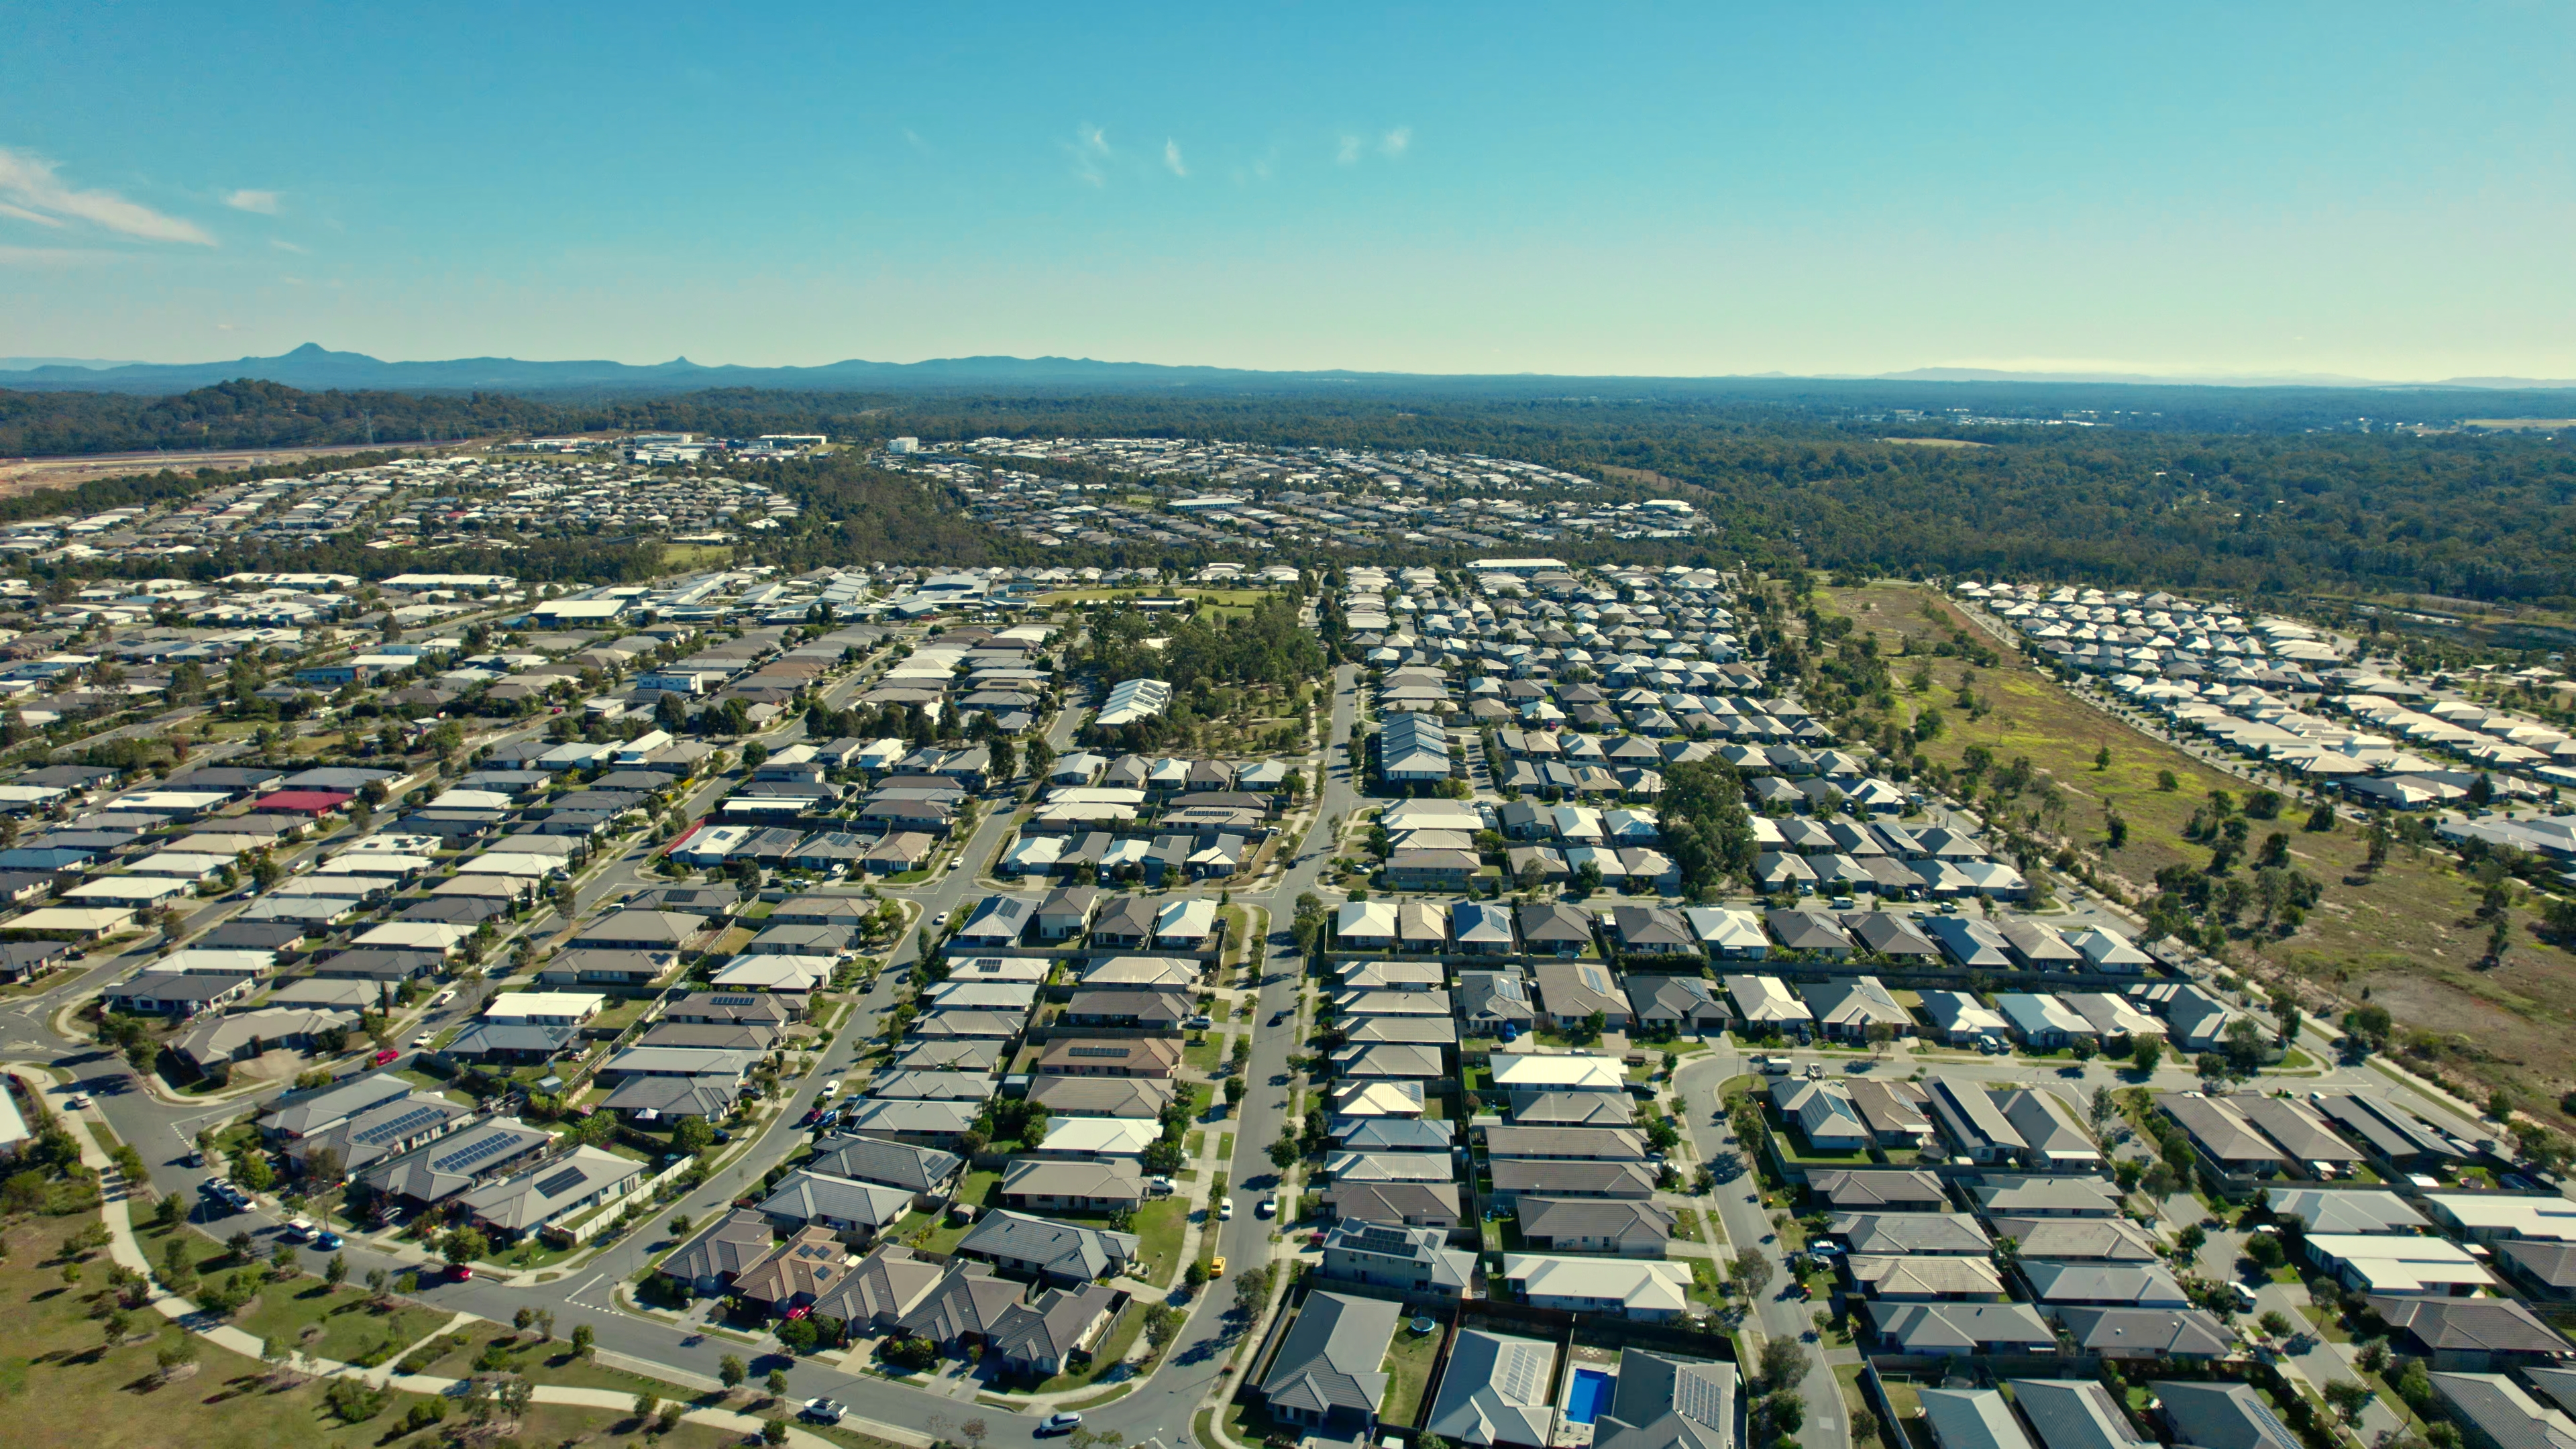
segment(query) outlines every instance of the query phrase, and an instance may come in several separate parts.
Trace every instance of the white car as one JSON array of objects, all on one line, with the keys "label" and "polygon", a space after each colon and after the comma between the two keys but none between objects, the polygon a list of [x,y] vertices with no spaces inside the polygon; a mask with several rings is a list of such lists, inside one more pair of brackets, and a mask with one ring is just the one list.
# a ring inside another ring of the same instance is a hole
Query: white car
[{"label": "white car", "polygon": [[1221,1201],[1219,1209],[1219,1215],[1220,1221],[1229,1221],[1234,1214],[1234,1202],[1230,1197]]},{"label": "white car", "polygon": [[425,1050],[429,1048],[435,1039],[435,1034],[426,1032],[415,1036],[410,1044],[413,1048]]},{"label": "white car", "polygon": [[826,1100],[832,1098],[838,1094],[842,1084],[840,1079],[833,1079],[825,1082],[820,1089],[819,1098]]},{"label": "white car", "polygon": [[1257,1216],[1264,1218],[1270,1218],[1276,1215],[1278,1208],[1277,1198],[1273,1197],[1266,1197],[1257,1204]]}]

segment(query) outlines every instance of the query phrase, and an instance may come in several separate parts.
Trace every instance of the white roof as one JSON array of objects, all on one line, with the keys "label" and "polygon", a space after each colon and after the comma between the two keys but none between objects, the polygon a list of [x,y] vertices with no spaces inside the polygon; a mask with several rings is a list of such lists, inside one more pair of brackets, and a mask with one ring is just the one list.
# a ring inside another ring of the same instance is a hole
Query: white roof
[{"label": "white roof", "polygon": [[734,957],[712,977],[712,984],[717,988],[759,989],[789,992],[805,992],[813,990],[831,978],[836,963],[830,959],[779,954],[744,955]]},{"label": "white roof", "polygon": [[375,926],[353,938],[352,946],[406,948],[444,951],[452,949],[473,934],[470,929],[451,923],[427,921],[390,921]]},{"label": "white roof", "polygon": [[2497,1280],[2464,1248],[2443,1238],[2386,1234],[2307,1234],[2303,1240],[2314,1257],[2341,1265],[2367,1291],[2405,1294],[2441,1290],[2460,1284],[2493,1285]]},{"label": "white roof", "polygon": [[486,1018],[497,1020],[523,1019],[543,1016],[586,1017],[601,1009],[607,997],[601,992],[516,991],[495,994],[483,1013]]},{"label": "white roof", "polygon": [[360,851],[338,857],[319,865],[314,873],[325,875],[343,875],[396,876],[434,869],[435,861],[424,857],[386,852]]},{"label": "white roof", "polygon": [[1794,996],[1784,982],[1775,977],[1738,974],[1724,976],[1724,984],[1749,1022],[1812,1021],[1812,1014],[1808,1007]]},{"label": "white roof", "polygon": [[525,852],[492,851],[464,862],[457,867],[460,874],[495,874],[528,877],[540,877],[563,872],[567,868],[564,858]]},{"label": "white roof", "polygon": [[1518,1286],[1532,1301],[1552,1297],[1619,1301],[1628,1310],[1682,1312],[1687,1306],[1686,1291],[1693,1278],[1687,1265],[1666,1260],[1513,1254],[1505,1257],[1504,1277]]},{"label": "white roof", "polygon": [[150,903],[187,892],[190,888],[187,881],[167,876],[110,876],[88,882],[63,893],[69,899]]},{"label": "white roof", "polygon": [[129,921],[133,913],[129,910],[104,907],[81,908],[67,907],[49,907],[35,910],[0,924],[0,929],[11,931],[65,931],[88,932],[113,930]]},{"label": "white roof", "polygon": [[2425,1194],[2422,1200],[2438,1219],[2445,1219],[2464,1230],[2498,1232],[2518,1238],[2557,1241],[2576,1240],[2576,1203],[2555,1195],[2525,1195],[2482,1193],[2461,1194]]},{"label": "white roof", "polygon": [[1159,1124],[1151,1119],[1091,1117],[1053,1118],[1039,1151],[1056,1155],[1088,1153],[1124,1157],[1140,1155],[1160,1137]]},{"label": "white roof", "polygon": [[1490,1058],[1494,1088],[1498,1090],[1532,1089],[1625,1091],[1625,1071],[1617,1060],[1607,1056],[1583,1054],[1525,1054],[1493,1053]]},{"label": "white roof", "polygon": [[133,862],[129,868],[135,874],[150,876],[166,876],[190,879],[200,879],[213,874],[231,862],[231,856],[162,851]]}]

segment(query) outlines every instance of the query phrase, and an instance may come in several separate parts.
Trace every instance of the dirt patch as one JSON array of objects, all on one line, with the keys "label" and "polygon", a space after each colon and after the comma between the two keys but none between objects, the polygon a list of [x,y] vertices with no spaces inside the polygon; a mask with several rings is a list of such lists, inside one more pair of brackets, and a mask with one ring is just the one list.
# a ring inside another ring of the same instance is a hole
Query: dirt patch
[{"label": "dirt patch", "polygon": [[1886,437],[1877,440],[1889,444],[1938,448],[1983,449],[1994,445],[1977,441],[1943,438]]},{"label": "dirt patch", "polygon": [[[199,452],[151,452],[0,460],[0,496],[15,496],[46,487],[66,487],[107,478],[151,475],[166,469],[187,474],[203,467],[227,471],[289,464],[310,458],[363,452],[363,445],[343,443],[326,446],[219,450]],[[431,451],[445,452],[486,447],[488,440],[466,443],[441,444]],[[425,451],[407,446],[405,451]]]}]

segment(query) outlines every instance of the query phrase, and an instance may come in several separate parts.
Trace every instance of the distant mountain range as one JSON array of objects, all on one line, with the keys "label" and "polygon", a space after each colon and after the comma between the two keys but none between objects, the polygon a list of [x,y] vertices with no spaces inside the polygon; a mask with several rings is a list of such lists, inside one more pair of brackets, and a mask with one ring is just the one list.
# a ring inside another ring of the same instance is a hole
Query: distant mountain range
[{"label": "distant mountain range", "polygon": [[1663,388],[1694,383],[1858,381],[2257,387],[2532,389],[2576,389],[2576,380],[2469,376],[2429,382],[2393,382],[2326,374],[2167,376],[2094,372],[2055,373],[1938,366],[1880,374],[1803,377],[1775,372],[1714,378],[1556,377],[1536,375],[1449,376],[1344,370],[1266,371],[1061,358],[965,357],[900,364],[855,359],[810,367],[701,366],[685,358],[642,366],[603,360],[535,361],[493,357],[395,363],[308,343],[280,356],[187,364],[162,364],[55,358],[0,358],[0,389],[176,393],[246,377],[312,390],[667,393],[734,387],[798,391],[859,391],[993,388],[1154,390],[1218,387],[1506,387],[1514,391],[1572,384],[1651,384]]},{"label": "distant mountain range", "polygon": [[834,391],[1002,386],[1065,387],[1173,387],[1254,381],[1315,381],[1393,378],[1400,375],[1344,372],[1275,373],[1059,358],[968,357],[902,364],[852,360],[811,367],[702,366],[685,358],[642,366],[602,360],[535,361],[493,357],[397,363],[308,343],[280,356],[191,364],[70,364],[0,370],[0,388],[106,390],[145,393],[179,392],[242,378],[271,381],[305,390],[488,391],[533,392],[579,390],[670,392],[739,387],[804,391]]}]

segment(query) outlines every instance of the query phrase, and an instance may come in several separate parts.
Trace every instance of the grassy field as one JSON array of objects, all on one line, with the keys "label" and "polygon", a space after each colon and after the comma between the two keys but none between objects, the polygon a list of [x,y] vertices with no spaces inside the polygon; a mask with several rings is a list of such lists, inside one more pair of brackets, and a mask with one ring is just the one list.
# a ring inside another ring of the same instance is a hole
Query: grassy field
[{"label": "grassy field", "polygon": [[1407,1325],[1399,1327],[1380,1370],[1390,1376],[1379,1414],[1384,1422],[1400,1426],[1412,1425],[1430,1381],[1442,1336],[1438,1329],[1419,1334]]},{"label": "grassy field", "polygon": [[[2516,1091],[2529,1111],[2554,1118],[2559,1095],[2576,1085],[2576,956],[2534,934],[2532,914],[2515,907],[2513,941],[2502,968],[2481,969],[2486,926],[2475,917],[2480,891],[2440,854],[2396,846],[2378,871],[2364,869],[2366,844],[2349,821],[2332,834],[2304,831],[2305,810],[2292,808],[2277,821],[2252,821],[2254,842],[2276,829],[2289,836],[2293,865],[2323,886],[2322,901],[2294,934],[2238,933],[2232,953],[2353,1001],[2365,990],[2404,1027],[2435,1036],[2445,1068]],[[1993,704],[1987,718],[1972,722],[1954,706],[1964,661],[1929,657],[1934,688],[1921,695],[1907,689],[1916,661],[1892,660],[1902,712],[1939,707],[1950,726],[1921,748],[1928,758],[1957,766],[1969,744],[1984,744],[2003,763],[2024,755],[2063,796],[2065,832],[2101,852],[2108,870],[2137,899],[2152,893],[2155,871],[2168,865],[2206,866],[2209,851],[2182,838],[2183,827],[2212,790],[2226,789],[2241,803],[2254,786],[2098,711],[2037,671],[2011,664],[1975,671],[1974,690]],[[1878,637],[1884,654],[1899,642],[1944,639],[1954,626],[1992,643],[1928,588],[1886,583],[1822,592],[1820,606],[1849,616]],[[2104,820],[2113,807],[2130,825],[2125,847],[2105,849]],[[2160,790],[2159,773],[2173,773],[2178,789]],[[2096,751],[2110,750],[2109,768],[2096,769]]]},{"label": "grassy field", "polygon": [[1181,585],[1158,589],[1100,588],[1055,591],[1041,597],[1038,602],[1043,608],[1063,604],[1085,604],[1144,598],[1185,598],[1201,601],[1201,617],[1220,619],[1247,616],[1255,604],[1273,590],[1254,588],[1224,588],[1205,586]]},{"label": "grassy field", "polygon": [[[65,1286],[49,1257],[73,1221],[36,1219],[9,1229],[0,1279],[0,1410],[8,1427],[0,1435],[14,1449],[86,1449],[111,1439],[122,1449],[370,1449],[402,1439],[398,1423],[421,1396],[394,1394],[381,1412],[361,1424],[342,1424],[324,1408],[317,1383],[269,1379],[261,1362],[199,1342],[195,1373],[162,1385],[154,1363],[159,1347],[181,1335],[154,1312],[134,1316],[142,1335],[121,1346],[107,1347],[101,1322],[106,1304],[102,1258],[93,1258],[82,1284]],[[521,1443],[584,1443],[636,1428],[618,1411],[540,1405],[517,1429]],[[665,1443],[673,1449],[719,1449],[738,1437],[699,1426],[684,1426]],[[426,1433],[407,1442],[430,1443]]]},{"label": "grassy field", "polygon": [[1139,1251],[1149,1280],[1166,1288],[1172,1284],[1179,1269],[1180,1248],[1185,1238],[1190,1202],[1176,1194],[1146,1203],[1133,1216],[1133,1230],[1139,1238]]},{"label": "grassy field", "polygon": [[665,572],[685,572],[726,567],[732,556],[731,547],[699,544],[668,544],[661,547],[662,565]]},{"label": "grassy field", "polygon": [[1186,1067],[1202,1073],[1213,1073],[1221,1058],[1224,1036],[1223,1032],[1209,1032],[1196,1035],[1194,1040],[1185,1041],[1183,1059]]}]

